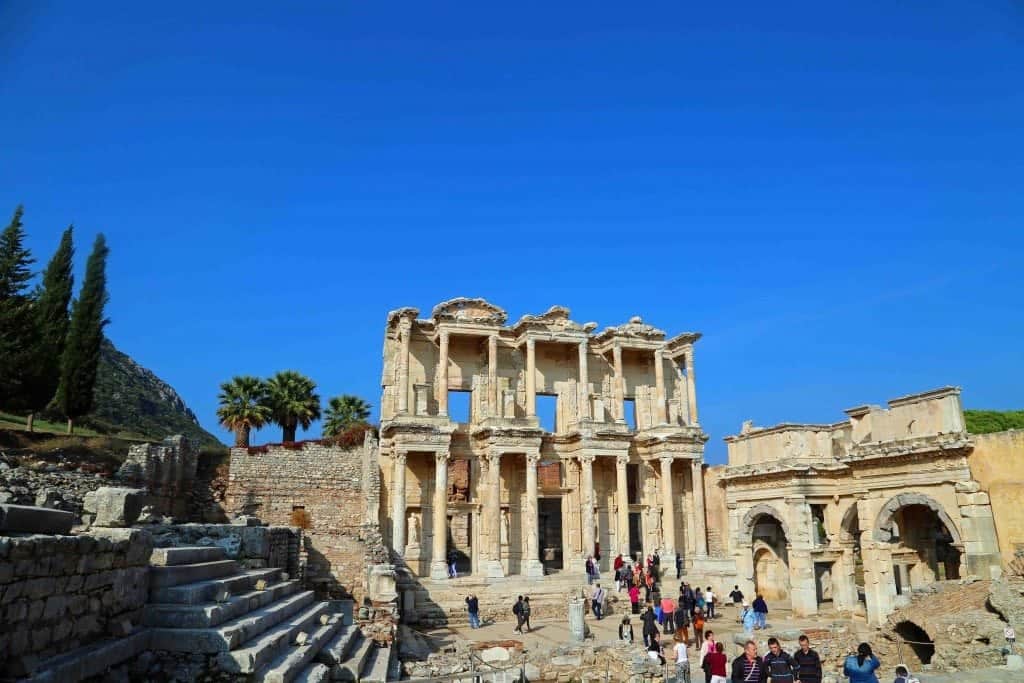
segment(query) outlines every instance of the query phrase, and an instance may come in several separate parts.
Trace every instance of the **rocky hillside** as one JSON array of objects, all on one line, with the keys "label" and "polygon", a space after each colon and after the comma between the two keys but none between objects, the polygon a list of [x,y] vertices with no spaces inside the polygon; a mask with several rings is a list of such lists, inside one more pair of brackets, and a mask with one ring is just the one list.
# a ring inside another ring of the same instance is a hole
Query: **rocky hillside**
[{"label": "rocky hillside", "polygon": [[195,415],[170,385],[117,349],[108,339],[102,349],[95,391],[96,410],[87,419],[88,425],[101,431],[131,433],[158,440],[173,434],[181,434],[199,441],[202,446],[221,446],[220,441],[200,426]]}]

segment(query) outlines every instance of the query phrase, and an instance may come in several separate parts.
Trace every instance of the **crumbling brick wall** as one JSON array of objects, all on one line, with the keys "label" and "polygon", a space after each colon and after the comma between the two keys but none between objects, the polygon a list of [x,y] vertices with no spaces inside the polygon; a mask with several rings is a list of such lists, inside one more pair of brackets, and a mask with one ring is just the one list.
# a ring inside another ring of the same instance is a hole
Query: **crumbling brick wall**
[{"label": "crumbling brick wall", "polygon": [[[148,592],[148,564],[153,545],[151,534],[139,529],[98,529],[80,536],[55,536],[41,535],[0,537],[0,662],[9,667],[21,666],[25,662],[41,660],[112,635],[126,635],[133,625],[138,625]],[[0,678],[5,674],[4,666],[0,665]],[[25,672],[5,671],[13,675]]]},{"label": "crumbling brick wall", "polygon": [[366,591],[366,566],[388,560],[376,521],[380,482],[372,440],[362,447],[346,449],[313,442],[232,449],[225,506],[229,513],[251,514],[272,525],[295,525],[304,528],[305,579],[308,585],[329,596],[362,598]]}]

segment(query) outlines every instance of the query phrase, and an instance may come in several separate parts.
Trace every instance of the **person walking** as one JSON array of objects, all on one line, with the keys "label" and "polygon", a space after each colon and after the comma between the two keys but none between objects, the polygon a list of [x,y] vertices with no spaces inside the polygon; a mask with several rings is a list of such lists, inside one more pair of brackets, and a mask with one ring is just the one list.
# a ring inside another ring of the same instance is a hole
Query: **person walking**
[{"label": "person walking", "polygon": [[789,654],[782,650],[777,638],[772,637],[768,639],[769,652],[764,656],[763,661],[768,677],[772,683],[795,683],[797,670],[795,662]]},{"label": "person walking", "polygon": [[458,555],[455,549],[451,549],[448,554],[448,572],[449,578],[457,578],[457,569],[456,564]]},{"label": "person walking", "polygon": [[681,605],[677,605],[674,617],[676,629],[676,639],[688,644],[689,638],[690,616],[688,611]]},{"label": "person walking", "polygon": [[699,586],[694,592],[695,606],[698,610],[699,609],[706,614],[706,603],[705,598]]},{"label": "person walking", "polygon": [[766,683],[766,672],[762,660],[757,654],[757,644],[752,640],[748,640],[744,646],[744,653],[732,661],[732,673],[731,678],[733,683]]},{"label": "person walking", "polygon": [[699,651],[698,663],[704,672],[705,676],[705,683],[710,683],[711,678],[710,663],[707,657],[716,651],[717,643],[713,631],[708,630],[704,635],[704,641]]},{"label": "person walking", "polygon": [[681,579],[682,572],[683,568],[683,560],[680,552],[677,551],[675,557],[676,579]]},{"label": "person walking", "polygon": [[592,585],[596,574],[596,570],[594,561],[592,556],[588,555],[585,566],[586,573],[587,575],[588,585]]},{"label": "person walking", "polygon": [[471,629],[476,629],[480,627],[479,616],[479,602],[477,597],[474,593],[465,598],[468,613],[469,621]]},{"label": "person walking", "polygon": [[1015,629],[1011,625],[1007,625],[1004,629],[1004,637],[1007,643],[1010,654],[1015,654]]},{"label": "person walking", "polygon": [[692,618],[695,608],[694,594],[688,583],[684,582],[681,591],[681,596],[680,600]]},{"label": "person walking", "polygon": [[652,635],[657,633],[656,618],[652,607],[648,605],[646,610],[641,618],[643,624],[642,633],[645,647],[649,645],[651,640]]},{"label": "person walking", "polygon": [[513,614],[516,618],[516,627],[513,631],[522,634],[522,627],[524,622],[523,613],[523,596],[519,595],[517,600],[512,609]]},{"label": "person walking", "polygon": [[527,595],[523,600],[523,604],[521,612],[523,621],[523,625],[525,625],[527,632],[531,632],[532,628],[530,624],[530,619],[531,611],[530,600]]},{"label": "person walking", "polygon": [[857,653],[848,655],[844,663],[843,672],[848,679],[850,683],[877,683],[877,678],[875,672],[880,666],[879,660],[875,657],[869,644],[864,641],[858,645]]},{"label": "person walking", "polygon": [[661,596],[660,591],[655,587],[652,591],[650,598],[650,602],[653,604],[656,617],[659,625],[663,625],[664,621],[664,616],[662,611]]},{"label": "person walking", "polygon": [[715,597],[713,592],[711,586],[708,586],[704,595],[705,598],[707,618],[710,620],[715,618]]},{"label": "person walking", "polygon": [[765,629],[767,626],[767,619],[768,607],[765,600],[761,594],[757,594],[752,606],[756,617],[755,629]]},{"label": "person walking", "polygon": [[632,644],[634,640],[633,630],[628,616],[624,616],[618,628],[618,636],[620,641]]},{"label": "person walking", "polygon": [[705,624],[704,616],[702,610],[698,609],[694,612],[693,620],[694,640],[695,647],[700,647],[703,642],[703,632]]},{"label": "person walking", "polygon": [[808,637],[802,634],[799,638],[799,648],[793,655],[797,670],[797,679],[802,683],[821,683],[823,674],[822,665],[820,657],[815,650],[811,649]]},{"label": "person walking", "polygon": [[675,654],[675,669],[676,667],[675,677],[676,683],[691,683],[691,667],[687,650],[688,647],[686,642],[677,642],[674,648]]},{"label": "person walking", "polygon": [[659,633],[653,633],[647,646],[648,656],[653,660],[658,661],[660,665],[664,666],[665,660],[661,643],[660,644]]},{"label": "person walking", "polygon": [[613,575],[617,584],[617,591],[621,590],[621,585],[619,585],[620,575],[621,577],[621,571],[624,565],[624,561],[621,552],[615,558],[613,562]]},{"label": "person walking", "polygon": [[634,584],[629,586],[628,593],[632,610],[632,614],[639,614],[639,589],[637,585]]},{"label": "person walking", "polygon": [[592,594],[592,610],[594,615],[597,620],[601,620],[603,616],[603,608],[605,597],[605,591],[601,586],[598,582]]},{"label": "person walking", "polygon": [[715,652],[709,653],[705,659],[707,663],[710,674],[710,683],[727,683],[726,672],[727,658],[724,651],[724,644],[718,641],[715,645]]},{"label": "person walking", "polygon": [[662,632],[671,633],[675,631],[675,621],[674,614],[676,605],[674,600],[668,596],[664,596],[661,600],[662,623],[664,628]]},{"label": "person walking", "polygon": [[741,606],[745,606],[743,593],[739,589],[737,584],[729,595],[736,610],[737,623],[742,623],[742,610]]},{"label": "person walking", "polygon": [[753,633],[756,625],[756,616],[752,608],[745,601],[742,606],[743,611],[742,612],[741,619],[744,631],[748,635]]}]

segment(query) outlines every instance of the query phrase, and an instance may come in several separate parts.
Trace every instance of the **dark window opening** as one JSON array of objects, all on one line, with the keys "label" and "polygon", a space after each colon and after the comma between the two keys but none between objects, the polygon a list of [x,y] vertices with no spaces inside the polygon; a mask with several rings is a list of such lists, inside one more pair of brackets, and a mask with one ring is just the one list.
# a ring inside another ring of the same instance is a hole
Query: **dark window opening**
[{"label": "dark window opening", "polygon": [[827,544],[827,537],[825,523],[825,505],[815,504],[810,505],[812,520],[812,526],[813,540],[814,544],[818,546]]},{"label": "dark window opening", "polygon": [[450,390],[448,397],[448,408],[449,418],[452,422],[463,423],[467,424],[471,422],[471,406],[472,392],[461,390]]},{"label": "dark window opening", "polygon": [[626,468],[627,478],[627,501],[629,505],[640,504],[640,495],[639,470],[640,466],[637,464],[627,464]]}]

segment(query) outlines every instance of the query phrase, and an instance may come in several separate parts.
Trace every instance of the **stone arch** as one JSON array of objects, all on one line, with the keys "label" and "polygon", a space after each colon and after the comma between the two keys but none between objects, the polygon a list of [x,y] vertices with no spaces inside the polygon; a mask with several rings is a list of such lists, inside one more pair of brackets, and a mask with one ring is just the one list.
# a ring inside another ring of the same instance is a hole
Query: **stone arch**
[{"label": "stone arch", "polygon": [[859,541],[860,524],[859,519],[858,501],[854,500],[847,509],[843,515],[840,526],[839,537],[841,541],[848,542],[854,542]]},{"label": "stone arch", "polygon": [[778,522],[782,528],[787,544],[791,542],[792,537],[785,519],[775,508],[767,504],[758,504],[749,510],[744,517],[742,527],[745,538],[749,539],[753,532],[753,528],[757,519],[762,516],[769,516]]},{"label": "stone arch", "polygon": [[872,535],[875,540],[881,542],[892,542],[892,529],[894,517],[897,511],[905,507],[915,505],[925,506],[935,512],[953,538],[953,544],[961,544],[962,540],[959,530],[941,504],[929,496],[918,493],[903,493],[895,496],[888,501],[878,514]]}]

